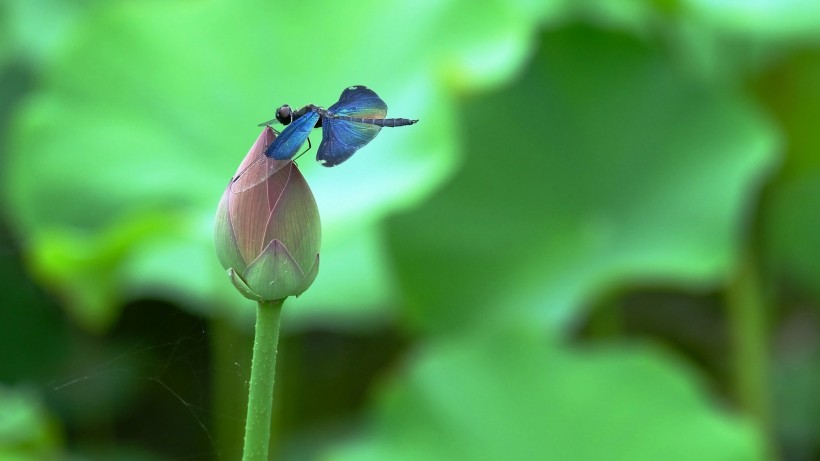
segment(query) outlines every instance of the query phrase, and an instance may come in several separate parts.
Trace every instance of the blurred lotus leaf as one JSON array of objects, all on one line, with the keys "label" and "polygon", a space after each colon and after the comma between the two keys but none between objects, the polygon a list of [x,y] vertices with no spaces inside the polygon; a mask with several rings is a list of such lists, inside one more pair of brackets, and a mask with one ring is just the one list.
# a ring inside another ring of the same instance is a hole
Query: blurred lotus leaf
[{"label": "blurred lotus leaf", "polygon": [[[583,27],[572,27],[543,35],[543,46],[524,77],[512,88],[468,102],[465,108],[465,131],[475,134],[467,142],[468,159],[463,172],[424,207],[390,220],[391,246],[401,272],[401,283],[409,301],[409,315],[419,328],[444,332],[526,316],[551,328],[567,328],[577,320],[583,306],[608,287],[632,283],[671,283],[700,288],[720,283],[733,267],[737,240],[745,218],[744,214],[776,159],[778,140],[775,130],[757,108],[741,94],[725,88],[710,88],[677,71],[659,50],[627,36]],[[505,116],[501,124],[486,115],[488,108]]]},{"label": "blurred lotus leaf", "polygon": [[[99,3],[92,14],[76,15],[83,27],[63,27],[58,53],[46,53],[38,85],[15,121],[9,156],[3,171],[3,189],[12,223],[31,253],[57,252],[61,258],[32,258],[33,269],[49,287],[62,294],[78,320],[89,329],[104,329],[116,316],[117,306],[134,295],[150,290],[207,312],[221,305],[237,306],[209,243],[214,208],[243,151],[257,133],[256,123],[269,119],[280,103],[330,105],[348,85],[365,84],[377,90],[396,114],[423,119],[413,130],[397,130],[382,136],[345,165],[331,170],[311,167],[310,153],[302,161],[320,208],[327,239],[323,251],[329,263],[309,294],[297,300],[308,308],[291,310],[310,315],[310,306],[331,310],[385,306],[394,285],[378,244],[376,223],[387,213],[424,198],[452,173],[458,158],[451,90],[469,91],[510,79],[534,46],[531,37],[545,8],[525,2],[494,2],[465,16],[466,1],[439,2],[435,8],[377,2],[322,4],[320,15],[312,2],[284,2],[277,7],[261,1],[237,5],[226,0],[190,3]],[[140,228],[145,221],[169,223],[150,232],[130,232],[131,240],[118,242],[115,258],[105,242],[115,229]],[[71,261],[86,261],[94,269],[92,280],[77,276]],[[243,316],[249,309],[231,309],[225,314]],[[340,27],[352,21],[359,27]],[[356,303],[343,302],[355,295]]]},{"label": "blurred lotus leaf", "polygon": [[655,461],[659,459],[681,461],[764,460],[763,450],[748,424],[711,409],[697,379],[677,361],[644,345],[612,349],[573,351],[550,348],[540,334],[506,331],[502,334],[443,340],[429,344],[411,359],[405,372],[395,377],[382,393],[370,425],[361,439],[322,459],[337,461],[403,460],[534,460],[538,459]]},{"label": "blurred lotus leaf", "polygon": [[40,401],[32,394],[0,385],[0,459],[12,461],[33,461],[47,459],[57,459],[60,451],[60,435],[56,423],[46,412]]}]

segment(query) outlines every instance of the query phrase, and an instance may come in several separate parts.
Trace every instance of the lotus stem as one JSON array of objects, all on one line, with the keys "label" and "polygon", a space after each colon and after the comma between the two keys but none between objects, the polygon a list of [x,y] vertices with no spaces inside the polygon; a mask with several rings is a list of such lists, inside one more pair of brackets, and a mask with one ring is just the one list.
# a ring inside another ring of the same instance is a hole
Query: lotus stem
[{"label": "lotus stem", "polygon": [[282,307],[284,299],[273,301],[258,301],[253,352],[243,455],[243,461],[267,461],[269,447],[276,359]]}]

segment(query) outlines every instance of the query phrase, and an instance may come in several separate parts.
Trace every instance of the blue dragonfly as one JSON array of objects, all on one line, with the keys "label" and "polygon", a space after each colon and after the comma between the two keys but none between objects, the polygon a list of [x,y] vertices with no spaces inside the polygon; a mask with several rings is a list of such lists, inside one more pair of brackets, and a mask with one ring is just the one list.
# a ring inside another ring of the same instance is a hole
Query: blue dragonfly
[{"label": "blue dragonfly", "polygon": [[277,121],[286,127],[256,160],[233,178],[231,187],[234,192],[240,192],[262,182],[294,157],[306,141],[311,146],[309,136],[312,129],[321,127],[323,136],[317,152],[317,161],[324,166],[331,167],[342,163],[348,159],[358,150],[374,139],[382,127],[393,127],[411,125],[419,121],[403,118],[386,118],[387,106],[381,98],[372,90],[362,85],[347,87],[342,93],[338,101],[327,109],[310,104],[295,111],[288,105],[280,106],[276,112],[276,118],[260,124],[260,126],[270,125]]}]

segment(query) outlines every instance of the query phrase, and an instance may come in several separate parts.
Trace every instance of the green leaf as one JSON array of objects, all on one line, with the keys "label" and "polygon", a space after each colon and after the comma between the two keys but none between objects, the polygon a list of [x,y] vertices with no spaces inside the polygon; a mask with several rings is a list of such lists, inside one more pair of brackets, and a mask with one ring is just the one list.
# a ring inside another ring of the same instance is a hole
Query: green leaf
[{"label": "green leaf", "polygon": [[60,448],[60,435],[52,417],[48,415],[37,397],[29,393],[2,386],[0,386],[0,458],[6,460],[25,461],[29,460],[58,459]]},{"label": "green leaf", "polygon": [[335,461],[400,460],[470,460],[529,459],[634,461],[675,460],[764,460],[760,444],[755,440],[751,426],[711,408],[696,376],[671,357],[645,346],[603,348],[575,351],[550,347],[537,332],[500,331],[489,335],[443,340],[430,344],[411,358],[404,371],[390,380],[379,399],[374,417],[361,436],[324,458]]},{"label": "green leaf", "polygon": [[761,78],[757,89],[788,139],[783,162],[777,177],[767,190],[768,194],[762,204],[762,253],[770,269],[779,277],[784,277],[791,285],[816,294],[820,293],[820,262],[816,256],[820,251],[820,216],[817,211],[820,203],[820,140],[817,134],[817,121],[820,117],[820,89],[817,84],[820,74],[820,54],[815,50],[805,50],[797,53],[782,61]]},{"label": "green leaf", "polygon": [[779,40],[816,39],[820,33],[818,27],[818,18],[820,18],[820,3],[801,0],[758,1],[753,2],[734,0],[687,0],[682,2],[693,17],[729,35],[742,36],[754,36],[758,39]]},{"label": "green leaf", "polygon": [[764,245],[766,259],[776,274],[784,276],[797,286],[820,295],[820,261],[817,256],[820,252],[820,215],[817,211],[820,207],[820,169],[805,172],[802,176],[781,182],[777,188],[773,189],[764,214]]},{"label": "green leaf", "polygon": [[523,317],[554,328],[565,328],[578,319],[586,302],[609,287],[627,283],[662,283],[693,287],[713,286],[724,279],[733,263],[745,211],[756,196],[759,182],[772,166],[778,144],[774,130],[753,104],[727,87],[705,87],[678,74],[658,49],[622,35],[575,27],[543,35],[541,49],[524,78],[505,91],[472,100],[463,107],[465,133],[472,133],[466,146],[467,160],[464,171],[426,206],[390,221],[390,243],[400,272],[402,288],[410,300],[408,315],[419,328],[440,332]]},{"label": "green leaf", "polygon": [[[391,116],[420,118],[419,125],[387,131],[344,165],[331,170],[312,165],[312,151],[301,161],[322,213],[325,235],[345,236],[326,240],[325,251],[348,259],[338,262],[349,274],[343,279],[318,277],[311,296],[300,297],[298,304],[348,309],[358,305],[338,296],[346,290],[377,296],[361,305],[384,307],[391,291],[372,287],[389,280],[377,242],[368,239],[377,232],[376,223],[386,214],[421,200],[448,178],[458,162],[452,89],[470,91],[510,79],[531,51],[531,35],[547,8],[526,2],[495,2],[465,17],[472,4],[463,0],[440,3],[434,8],[371,1],[317,6],[310,2],[250,2],[241,4],[218,0],[194,3],[158,2],[105,3],[73,27],[61,30],[61,45],[45,63],[38,85],[15,122],[7,164],[3,168],[3,196],[17,232],[34,252],[79,231],[91,242],[110,231],[137,225],[134,216],[157,215],[180,221],[184,228],[193,230],[189,236],[159,245],[136,236],[124,245],[140,251],[119,270],[100,271],[97,282],[106,292],[81,296],[70,267],[39,267],[35,270],[78,311],[87,310],[86,299],[114,306],[121,302],[109,293],[141,293],[158,285],[198,309],[211,310],[216,300],[232,299],[208,237],[219,194],[258,132],[257,123],[270,118],[277,105],[332,104],[349,84],[368,84],[388,102]],[[95,307],[79,317],[88,318],[107,311],[95,324],[107,324],[115,307]],[[167,277],[175,271],[185,271],[183,278]],[[94,261],[99,255],[83,255]]]}]

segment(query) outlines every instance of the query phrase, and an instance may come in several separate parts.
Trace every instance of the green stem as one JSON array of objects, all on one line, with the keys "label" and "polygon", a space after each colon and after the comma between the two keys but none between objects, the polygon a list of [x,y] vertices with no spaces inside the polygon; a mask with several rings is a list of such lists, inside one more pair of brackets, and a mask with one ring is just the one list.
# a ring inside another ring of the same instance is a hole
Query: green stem
[{"label": "green stem", "polygon": [[267,461],[269,446],[276,358],[282,305],[284,300],[258,302],[248,404],[243,455],[243,461]]},{"label": "green stem", "polygon": [[735,371],[734,382],[734,391],[740,405],[753,420],[760,436],[765,442],[769,456],[773,453],[770,436],[772,428],[768,381],[768,344],[766,308],[759,276],[753,257],[747,252],[738,263],[733,279],[728,288],[727,301],[729,325],[734,355],[733,359]]}]

